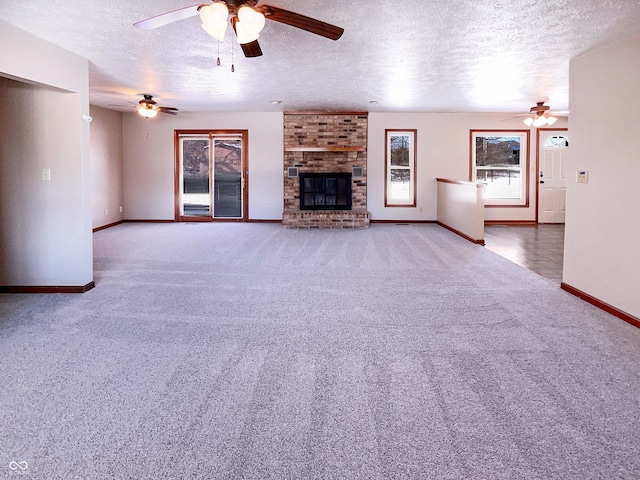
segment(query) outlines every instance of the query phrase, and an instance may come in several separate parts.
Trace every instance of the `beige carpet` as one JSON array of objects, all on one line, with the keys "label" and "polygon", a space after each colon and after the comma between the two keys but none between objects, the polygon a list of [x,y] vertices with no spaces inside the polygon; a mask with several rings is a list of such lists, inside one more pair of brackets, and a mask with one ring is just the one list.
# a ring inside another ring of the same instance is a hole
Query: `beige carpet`
[{"label": "beige carpet", "polygon": [[124,224],[95,234],[95,290],[79,295],[0,295],[0,371],[3,381],[0,397],[0,478],[16,475],[19,461],[31,478],[56,479],[86,478],[321,479],[636,479],[640,477],[640,331],[560,290],[559,286],[435,225],[376,225],[361,231],[287,230],[277,224]]}]

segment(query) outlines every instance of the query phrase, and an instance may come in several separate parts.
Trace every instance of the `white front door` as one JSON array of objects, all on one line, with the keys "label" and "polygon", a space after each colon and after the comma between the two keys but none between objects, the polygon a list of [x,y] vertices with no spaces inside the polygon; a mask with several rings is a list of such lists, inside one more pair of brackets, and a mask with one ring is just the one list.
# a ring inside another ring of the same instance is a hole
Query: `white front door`
[{"label": "white front door", "polygon": [[569,151],[569,138],[566,130],[540,130],[539,135],[539,157],[538,188],[538,223],[565,223],[566,198],[567,166]]}]

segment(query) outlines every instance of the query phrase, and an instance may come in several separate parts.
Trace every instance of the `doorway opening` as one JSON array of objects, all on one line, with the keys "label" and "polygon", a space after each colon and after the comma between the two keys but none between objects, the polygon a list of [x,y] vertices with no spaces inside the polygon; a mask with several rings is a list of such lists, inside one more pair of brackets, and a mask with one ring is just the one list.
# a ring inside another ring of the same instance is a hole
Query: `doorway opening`
[{"label": "doorway opening", "polygon": [[536,159],[536,207],[535,224],[525,225],[494,224],[485,226],[484,236],[487,248],[504,257],[559,284],[562,282],[563,269],[567,170],[567,163],[571,141],[567,128],[541,128],[537,130]]}]

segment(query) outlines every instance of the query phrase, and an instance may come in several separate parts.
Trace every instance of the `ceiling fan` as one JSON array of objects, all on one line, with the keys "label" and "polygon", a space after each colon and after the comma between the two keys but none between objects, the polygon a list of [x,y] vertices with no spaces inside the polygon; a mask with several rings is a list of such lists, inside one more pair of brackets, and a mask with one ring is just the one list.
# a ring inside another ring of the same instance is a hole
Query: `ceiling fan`
[{"label": "ceiling fan", "polygon": [[237,41],[241,46],[245,57],[257,57],[263,54],[257,39],[267,19],[286,24],[336,41],[342,36],[344,29],[316,19],[270,5],[257,5],[260,0],[214,0],[210,5],[202,4],[186,7],[165,13],[134,23],[135,27],[148,30],[158,28],[177,21],[200,15],[203,29],[212,36],[223,42],[227,24],[230,23],[237,37]]},{"label": "ceiling fan", "polygon": [[177,108],[169,107],[164,107],[158,106],[156,101],[153,100],[152,95],[148,94],[142,94],[144,98],[138,102],[137,110],[139,114],[146,118],[151,118],[155,117],[159,113],[164,113],[173,115],[177,115],[179,110]]},{"label": "ceiling fan", "polygon": [[557,116],[563,114],[560,112],[556,112],[552,113],[549,106],[544,105],[544,102],[537,102],[536,105],[530,108],[530,115],[522,121],[528,126],[540,127],[546,125],[552,126],[557,120]]}]

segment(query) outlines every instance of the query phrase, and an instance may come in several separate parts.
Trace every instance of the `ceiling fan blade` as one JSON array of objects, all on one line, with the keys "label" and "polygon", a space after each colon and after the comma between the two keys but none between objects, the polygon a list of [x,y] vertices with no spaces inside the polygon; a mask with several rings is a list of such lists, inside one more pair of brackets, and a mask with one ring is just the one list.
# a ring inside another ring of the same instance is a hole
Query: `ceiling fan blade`
[{"label": "ceiling fan blade", "polygon": [[254,57],[258,57],[263,55],[261,48],[257,40],[245,44],[241,44],[241,47],[245,56],[250,58]]},{"label": "ceiling fan blade", "polygon": [[344,32],[344,29],[300,14],[269,5],[261,5],[254,8],[259,11],[268,19],[272,20],[292,26],[333,40],[338,40]]},{"label": "ceiling fan blade", "polygon": [[163,113],[173,115],[177,115],[179,111],[177,108],[169,107],[158,107],[158,111],[161,113]]},{"label": "ceiling fan blade", "polygon": [[152,17],[132,24],[139,29],[149,30],[157,28],[188,18],[196,16],[199,14],[199,9],[201,5],[194,5],[192,6],[186,7],[161,14]]}]

